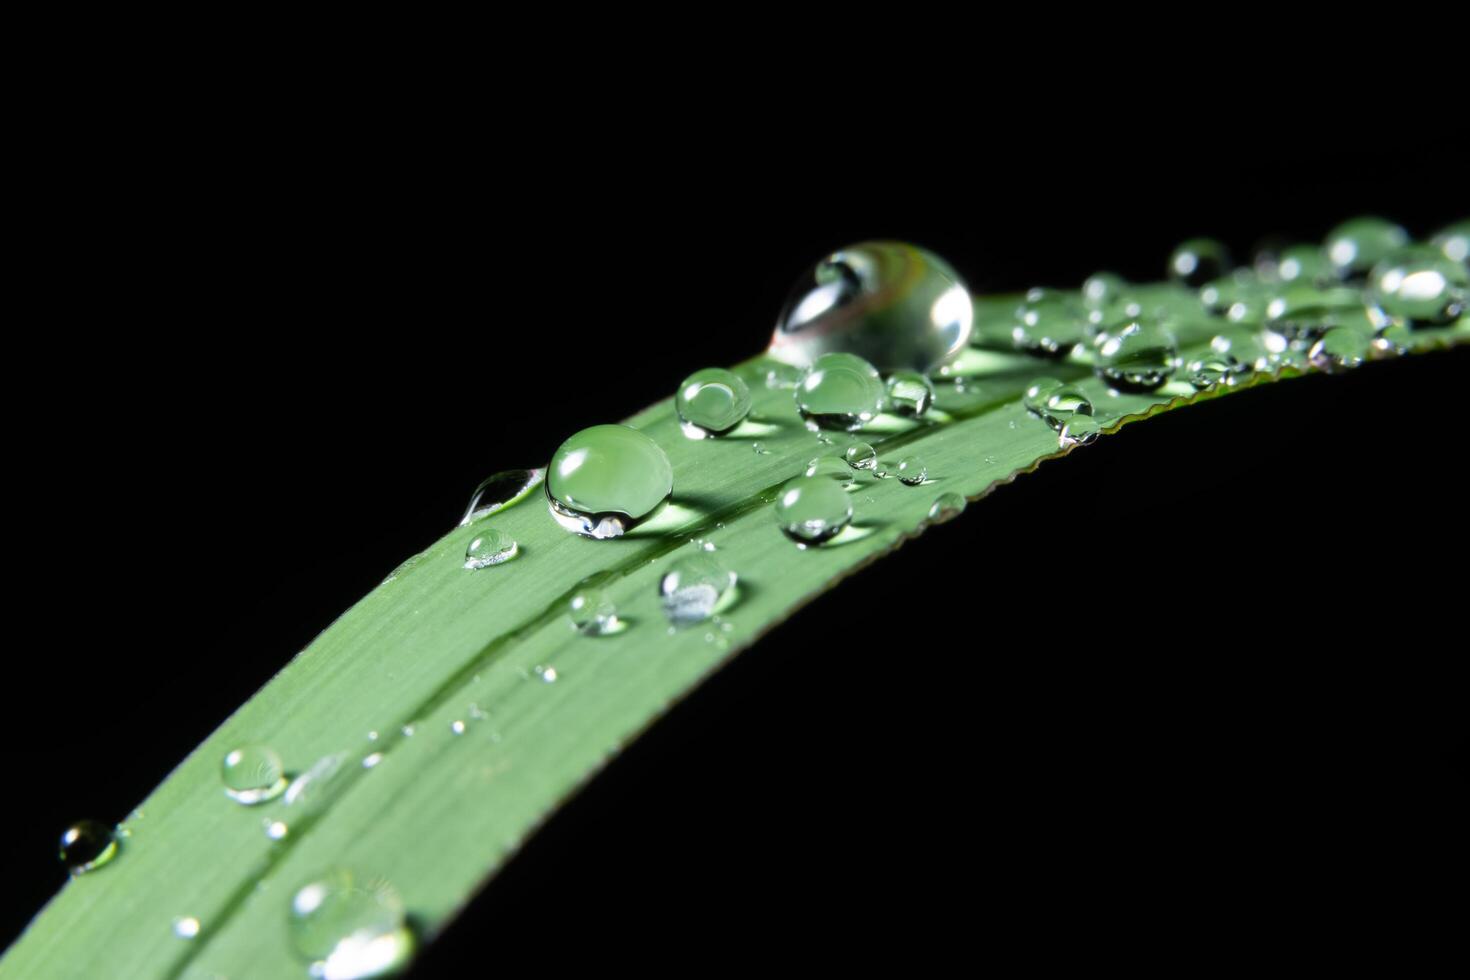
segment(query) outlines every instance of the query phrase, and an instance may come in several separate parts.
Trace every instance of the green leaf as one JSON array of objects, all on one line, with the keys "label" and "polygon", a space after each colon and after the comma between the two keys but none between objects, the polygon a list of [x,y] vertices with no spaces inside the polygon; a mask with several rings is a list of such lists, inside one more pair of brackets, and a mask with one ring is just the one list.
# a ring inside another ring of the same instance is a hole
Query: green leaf
[{"label": "green leaf", "polygon": [[[596,542],[569,534],[550,519],[540,487],[498,512],[454,530],[408,561],[332,625],[186,759],[122,826],[117,859],[68,883],[0,962],[2,976],[304,975],[287,935],[287,905],[298,886],[328,868],[350,867],[389,879],[404,898],[421,942],[429,942],[556,807],[705,676],[821,592],[928,527],[931,508],[943,493],[975,499],[1043,462],[1075,450],[1021,404],[1025,387],[1040,374],[1075,383],[1090,397],[1105,434],[1160,412],[1294,376],[1310,369],[1302,363],[1197,392],[1178,380],[1151,394],[1112,394],[1082,361],[1043,362],[1008,351],[1004,333],[1014,297],[978,305],[980,345],[964,353],[942,380],[936,410],[924,423],[884,416],[862,433],[887,468],[908,454],[922,457],[930,478],[919,486],[865,476],[853,493],[853,528],[828,545],[800,550],[778,530],[771,508],[780,486],[818,455],[839,454],[852,438],[821,444],[797,418],[790,389],[767,387],[762,358],[740,366],[754,390],[753,420],[730,437],[685,439],[668,398],[628,420],[665,447],[674,468],[674,500],[657,519],[620,539]],[[696,539],[714,543],[718,557],[739,574],[739,597],[714,621],[672,630],[658,602],[657,583],[674,558],[694,552]],[[324,776],[301,798],[243,806],[225,796],[218,771],[225,753],[247,743],[273,746],[292,775],[318,768]],[[1220,324],[1184,291],[1162,286],[1143,290],[1144,301],[1169,307],[1178,320],[1183,360],[1203,354]],[[601,582],[628,628],[600,638],[578,634],[566,616],[569,595],[587,578]],[[520,554],[503,564],[471,571],[464,566],[466,545],[489,526],[516,539]],[[1417,351],[1470,340],[1470,320],[1414,333],[1408,342]],[[199,920],[198,936],[180,939],[173,926],[180,916]]]}]

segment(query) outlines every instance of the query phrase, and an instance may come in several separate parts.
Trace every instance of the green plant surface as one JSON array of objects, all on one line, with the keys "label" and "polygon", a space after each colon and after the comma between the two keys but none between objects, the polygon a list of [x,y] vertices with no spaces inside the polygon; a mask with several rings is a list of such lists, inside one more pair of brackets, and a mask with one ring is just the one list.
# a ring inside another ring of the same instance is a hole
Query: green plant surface
[{"label": "green plant surface", "polygon": [[[702,679],[824,590],[926,529],[931,505],[945,492],[975,500],[1047,460],[1092,447],[1061,447],[1057,433],[1022,406],[1022,392],[1037,375],[1075,381],[1091,398],[1107,435],[1151,415],[1313,371],[1305,362],[1198,392],[1178,380],[1151,394],[1111,393],[1083,361],[1043,362],[1002,348],[1013,296],[977,303],[977,342],[940,379],[937,411],[922,423],[883,415],[863,432],[822,443],[800,423],[789,388],[767,386],[762,357],[739,366],[754,392],[753,418],[730,437],[686,439],[668,397],[627,420],[662,445],[674,466],[674,498],[657,518],[620,539],[597,542],[570,534],[551,520],[541,488],[504,510],[453,530],[407,562],[338,619],[188,756],[121,826],[121,851],[112,863],[68,882],[0,961],[2,977],[207,976],[241,977],[306,975],[287,935],[287,906],[298,885],[329,867],[361,868],[389,879],[404,898],[420,943],[430,942],[552,811]],[[856,516],[851,530],[827,545],[800,550],[778,530],[771,509],[779,488],[816,456],[838,454],[857,438],[873,443],[886,466],[911,453],[924,458],[930,478],[919,487],[863,475],[851,496]],[[658,603],[658,579],[697,540],[714,543],[717,556],[739,575],[739,595],[717,620],[673,630]],[[220,761],[234,747],[254,742],[274,746],[293,776],[340,753],[340,771],[309,800],[242,806],[225,797]],[[1173,310],[1184,361],[1206,349],[1221,324],[1182,289],[1145,286],[1145,300]],[[587,578],[598,580],[628,625],[610,636],[581,636],[567,621],[567,598]],[[475,570],[463,567],[468,540],[491,524],[519,542],[519,555],[502,565]],[[1470,320],[1413,334],[1414,353],[1470,339]],[[199,935],[180,939],[172,923],[182,915],[198,918]]]}]

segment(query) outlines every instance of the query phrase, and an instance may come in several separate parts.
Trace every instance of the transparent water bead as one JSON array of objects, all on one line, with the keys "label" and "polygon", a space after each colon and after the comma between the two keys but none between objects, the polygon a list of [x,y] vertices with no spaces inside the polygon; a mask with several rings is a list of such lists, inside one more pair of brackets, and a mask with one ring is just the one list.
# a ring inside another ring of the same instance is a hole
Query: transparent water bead
[{"label": "transparent water bead", "polygon": [[1093,406],[1088,396],[1078,387],[1068,384],[1059,384],[1045,392],[1039,414],[1053,429],[1060,429],[1073,415],[1093,415]]},{"label": "transparent water bead", "polygon": [[119,848],[116,836],[112,828],[96,820],[82,819],[68,826],[61,835],[59,849],[59,858],[73,876],[83,874],[105,865],[115,857]]},{"label": "transparent water bead", "polygon": [[1335,274],[1331,265],[1319,247],[1310,245],[1297,245],[1286,248],[1281,252],[1276,268],[1276,279],[1282,283],[1319,287],[1327,284],[1334,278]]},{"label": "transparent water bead", "polygon": [[853,468],[849,466],[845,459],[835,456],[822,456],[810,460],[802,475],[807,477],[831,479],[844,489],[852,487],[855,483]]},{"label": "transparent water bead", "polygon": [[1116,274],[1108,272],[1098,272],[1088,278],[1082,285],[1081,296],[1084,306],[1091,310],[1101,310],[1112,306],[1122,299],[1130,287],[1126,280]]},{"label": "transparent water bead", "polygon": [[1364,308],[1362,298],[1357,290],[1344,288],[1319,289],[1305,286],[1289,287],[1274,296],[1266,306],[1265,328],[1292,340],[1310,340],[1320,336],[1332,327],[1344,322],[1345,317],[1362,317]]},{"label": "transparent water bead", "polygon": [[930,507],[927,517],[932,524],[940,524],[948,522],[963,513],[967,504],[966,499],[958,493],[947,492],[938,496]]},{"label": "transparent water bead", "polygon": [[1037,288],[1028,292],[1025,300],[1016,310],[1016,321],[1011,331],[1012,342],[1016,348],[1032,355],[1053,358],[1065,356],[1075,345],[1085,339],[1087,322],[1086,314],[1071,296],[1055,291]]},{"label": "transparent water bead", "polygon": [[795,397],[798,411],[809,425],[827,429],[853,431],[875,418],[882,410],[886,390],[878,371],[872,364],[853,354],[831,353],[818,356],[797,385]]},{"label": "transparent water bead", "polygon": [[1096,373],[1111,386],[1121,391],[1146,392],[1155,390],[1168,381],[1176,369],[1178,359],[1176,343],[1172,334],[1159,325],[1143,321],[1133,321],[1117,334],[1109,337],[1099,350],[1100,359]]},{"label": "transparent water bead", "polygon": [[1270,298],[1270,291],[1258,280],[1254,274],[1244,270],[1238,270],[1232,274],[1216,280],[1201,288],[1199,295],[1202,303],[1213,313],[1233,321],[1256,321],[1260,319]]},{"label": "transparent water bead", "polygon": [[1385,354],[1396,355],[1401,355],[1409,352],[1412,347],[1412,334],[1408,326],[1399,321],[1391,321],[1381,327],[1375,334],[1372,346],[1377,350]]},{"label": "transparent water bead", "polygon": [[566,529],[597,540],[618,537],[659,511],[671,496],[673,485],[672,465],[661,447],[645,433],[627,426],[607,424],[581,430],[563,443],[552,457],[546,484],[549,504],[553,517]]},{"label": "transparent water bead", "polygon": [[731,594],[737,582],[737,575],[712,553],[701,552],[677,558],[661,578],[659,585],[660,598],[665,615],[676,626],[684,626],[705,621],[711,617]]},{"label": "transparent water bead", "polygon": [[1371,342],[1367,334],[1351,327],[1332,327],[1309,349],[1308,358],[1312,365],[1330,373],[1345,371],[1358,367],[1364,362],[1370,352]]},{"label": "transparent water bead", "polygon": [[1404,319],[1415,325],[1437,326],[1451,323],[1464,312],[1470,291],[1470,269],[1461,263],[1450,260],[1435,250],[1421,248],[1397,252],[1374,266],[1369,277],[1369,288],[1373,301],[1390,317]]},{"label": "transparent water bead", "polygon": [[465,525],[517,503],[526,498],[544,479],[545,473],[544,469],[517,469],[499,472],[489,477],[476,487],[460,524]]},{"label": "transparent water bead", "polygon": [[943,259],[917,246],[894,241],[870,241],[843,248],[824,258],[797,282],[781,312],[769,348],[771,357],[805,367],[825,353],[841,352],[857,355],[887,371],[907,369],[928,373],[967,345],[974,325],[971,296],[960,277]]},{"label": "transparent water bead", "polygon": [[289,935],[296,954],[312,964],[312,976],[350,980],[383,976],[402,968],[412,956],[415,940],[407,925],[405,904],[394,887],[384,879],[348,869],[333,869],[300,886],[291,899],[288,920]]},{"label": "transparent water bead", "polygon": [[870,444],[863,442],[857,442],[847,448],[844,452],[844,460],[853,470],[872,471],[876,469],[878,458],[877,452]]},{"label": "transparent water bead", "polygon": [[1240,366],[1234,358],[1227,354],[1213,352],[1193,360],[1187,366],[1188,381],[1194,388],[1202,390],[1220,384],[1230,384],[1239,373]]},{"label": "transparent water bead", "polygon": [[849,495],[833,481],[811,477],[799,477],[786,483],[782,488],[776,501],[775,514],[778,525],[787,536],[802,545],[820,544],[832,539],[849,525],[854,514]]},{"label": "transparent water bead", "polygon": [[1440,250],[1441,254],[1452,261],[1464,264],[1470,263],[1470,219],[1466,219],[1446,227],[1432,237],[1431,244]]},{"label": "transparent water bead", "polygon": [[692,374],[681,383],[675,395],[675,407],[686,435],[696,439],[726,434],[745,420],[751,409],[752,398],[746,382],[730,371],[720,368],[706,368]]},{"label": "transparent water bead", "polygon": [[1360,217],[1341,224],[1330,232],[1324,242],[1323,251],[1333,270],[1339,278],[1351,278],[1365,275],[1374,265],[1409,242],[1408,234],[1402,227],[1379,217]]},{"label": "transparent water bead", "polygon": [[1244,326],[1225,327],[1211,339],[1211,350],[1217,354],[1228,356],[1235,363],[1237,375],[1256,370],[1266,370],[1270,366],[1271,352],[1265,340],[1260,332]]},{"label": "transparent water bead", "polygon": [[927,466],[919,456],[909,456],[901,459],[895,469],[895,474],[901,483],[911,486],[922,485],[928,478]]},{"label": "transparent water bead", "polygon": [[193,916],[180,916],[174,918],[172,923],[174,935],[182,939],[192,939],[197,937],[201,930],[201,924],[198,918]]},{"label": "transparent water bead", "polygon": [[886,404],[888,411],[904,417],[917,418],[924,416],[932,405],[936,394],[934,385],[931,380],[920,372],[908,370],[900,370],[891,373],[886,380]]},{"label": "transparent water bead", "polygon": [[1230,267],[1230,257],[1223,243],[1207,238],[1195,238],[1181,243],[1170,256],[1168,270],[1170,277],[1186,285],[1196,289],[1222,276]]},{"label": "transparent water bead", "polygon": [[477,570],[502,564],[516,557],[519,551],[517,542],[507,534],[494,527],[487,527],[471,538],[466,548],[464,566],[468,569]]},{"label": "transparent water bead", "polygon": [[[309,814],[319,810],[345,787],[344,773],[347,753],[337,752],[320,758],[305,771],[296,776],[290,783],[283,794],[283,802],[295,812]],[[405,726],[404,735],[413,735],[412,726]]]},{"label": "transparent water bead", "polygon": [[288,784],[282,759],[274,749],[264,745],[246,745],[230,750],[221,761],[221,777],[225,792],[231,799],[248,806],[275,799],[285,791]]},{"label": "transparent water bead", "polygon": [[1079,415],[1071,418],[1063,425],[1058,435],[1059,445],[1064,448],[1076,445],[1084,445],[1093,442],[1102,430],[1102,423],[1090,416]]},{"label": "transparent water bead", "polygon": [[568,604],[570,622],[577,631],[588,636],[601,636],[616,632],[621,624],[617,616],[616,606],[601,589],[588,586],[576,590],[571,597]]},{"label": "transparent water bead", "polygon": [[1046,410],[1046,402],[1051,392],[1062,386],[1061,382],[1053,378],[1047,377],[1041,377],[1035,379],[1028,385],[1023,394],[1023,405],[1029,412],[1044,418]]}]

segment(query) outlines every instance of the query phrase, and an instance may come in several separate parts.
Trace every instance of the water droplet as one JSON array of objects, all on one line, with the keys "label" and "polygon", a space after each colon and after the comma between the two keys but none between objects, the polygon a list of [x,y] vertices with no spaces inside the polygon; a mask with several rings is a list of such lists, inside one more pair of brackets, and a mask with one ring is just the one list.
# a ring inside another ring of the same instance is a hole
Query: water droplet
[{"label": "water droplet", "polygon": [[221,766],[221,775],[226,794],[239,803],[249,806],[274,799],[282,794],[287,788],[284,764],[277,752],[265,745],[246,745],[232,750],[224,756]]},{"label": "water droplet", "polygon": [[1045,418],[1046,401],[1052,391],[1060,387],[1062,382],[1048,376],[1035,379],[1028,385],[1023,394],[1023,405],[1029,412]]},{"label": "water droplet", "polygon": [[752,399],[746,383],[734,373],[721,368],[708,368],[693,373],[683,381],[676,392],[675,406],[686,436],[699,439],[726,434],[744,421],[750,412]]},{"label": "water droplet", "polygon": [[289,931],[295,952],[313,965],[313,976],[346,980],[383,976],[403,967],[412,956],[415,940],[407,926],[404,902],[390,883],[381,878],[343,869],[333,869],[299,887],[290,902]]},{"label": "water droplet", "polygon": [[1266,370],[1270,365],[1270,349],[1259,332],[1243,326],[1230,326],[1223,329],[1211,339],[1211,350],[1218,354],[1228,356],[1236,365],[1236,373],[1241,374],[1256,370]]},{"label": "water droplet", "polygon": [[1087,395],[1079,388],[1070,384],[1057,384],[1042,394],[1041,407],[1038,413],[1053,429],[1059,429],[1074,415],[1091,415],[1094,407]]},{"label": "water droplet", "polygon": [[759,442],[752,443],[752,448],[755,453],[759,455],[770,455],[771,451],[765,448],[763,444]]},{"label": "water droplet", "polygon": [[859,442],[848,447],[844,452],[844,460],[854,470],[872,471],[877,467],[878,457],[876,451],[869,443]]},{"label": "water droplet", "polygon": [[[680,626],[701,622],[711,617],[732,594],[738,577],[713,554],[702,552],[681,557],[674,562],[660,579],[659,592],[664,612],[671,623]],[[843,492],[828,480],[822,482],[839,493]]]},{"label": "water droplet", "polygon": [[787,536],[801,544],[820,544],[833,538],[848,526],[853,516],[852,504],[847,493],[833,481],[809,477],[799,477],[788,482],[782,487],[775,506],[775,513],[779,526]]},{"label": "water droplet", "polygon": [[1089,309],[1101,310],[1109,307],[1120,301],[1130,286],[1122,277],[1110,272],[1098,272],[1088,278],[1083,284],[1081,291],[1082,302]]},{"label": "water droplet", "polygon": [[1329,329],[1309,350],[1308,359],[1315,366],[1330,373],[1349,370],[1361,365],[1369,353],[1370,341],[1367,335],[1353,328],[1340,326]]},{"label": "water droplet", "polygon": [[972,330],[973,308],[969,292],[953,269],[935,254],[907,243],[878,241],[856,244],[828,255],[796,284],[778,318],[769,351],[778,360],[800,365],[812,364],[822,354],[836,352],[855,354],[885,370],[908,369],[928,372],[967,345]]},{"label": "water droplet", "polygon": [[589,586],[580,588],[574,592],[569,601],[569,617],[574,628],[580,633],[590,636],[600,636],[616,632],[620,625],[614,604],[601,589]]},{"label": "water droplet", "polygon": [[488,527],[483,529],[471,539],[466,548],[464,568],[476,570],[502,564],[514,558],[518,553],[518,544],[513,538],[494,527]]},{"label": "water droplet", "polygon": [[460,525],[465,525],[506,508],[526,498],[544,479],[545,471],[541,469],[516,469],[497,473],[484,480],[474,491]]},{"label": "water droplet", "polygon": [[888,411],[901,416],[915,418],[922,417],[927,413],[935,398],[935,389],[933,383],[924,375],[916,371],[900,370],[890,374],[886,382],[886,403]]},{"label": "water droplet", "polygon": [[796,390],[797,409],[810,426],[851,431],[870,421],[881,411],[886,392],[879,373],[870,363],[855,355],[844,353],[828,353],[818,357],[804,375]]},{"label": "water droplet", "polygon": [[1087,322],[1086,316],[1071,296],[1055,291],[1037,288],[1031,290],[1016,311],[1016,321],[1011,330],[1012,342],[1016,348],[1036,356],[1049,357],[1064,357],[1074,346],[1085,338]]},{"label": "water droplet", "polygon": [[764,377],[766,388],[779,390],[794,388],[800,380],[803,370],[798,366],[777,362],[768,367]]},{"label": "water droplet", "polygon": [[319,809],[344,786],[341,779],[347,754],[339,752],[320,758],[307,770],[291,781],[284,794],[284,803],[289,807],[311,812]]},{"label": "water droplet", "polygon": [[86,819],[75,822],[65,829],[60,839],[60,859],[72,875],[79,875],[96,869],[110,862],[116,855],[119,845],[112,829],[98,821]]},{"label": "water droplet", "polygon": [[1262,319],[1271,294],[1252,272],[1245,270],[1238,271],[1209,283],[1200,289],[1200,300],[1211,312],[1236,322],[1245,321],[1254,322]]},{"label": "water droplet", "polygon": [[951,492],[946,492],[937,497],[931,506],[928,515],[928,519],[931,523],[940,524],[950,521],[961,514],[966,508],[967,503],[965,498],[959,494]]},{"label": "water droplet", "polygon": [[1296,245],[1284,249],[1280,254],[1276,267],[1276,279],[1283,283],[1320,287],[1329,283],[1335,277],[1330,263],[1319,247],[1308,245]]},{"label": "water droplet", "polygon": [[201,929],[200,921],[196,917],[190,916],[181,916],[173,919],[173,931],[178,938],[191,939],[197,937]]},{"label": "water droplet", "polygon": [[1470,271],[1461,263],[1452,261],[1436,251],[1424,248],[1398,251],[1375,265],[1369,277],[1369,290],[1374,301],[1390,318],[1402,318],[1417,326],[1438,326],[1453,322],[1465,309],[1470,290]]},{"label": "water droplet", "polygon": [[1231,355],[1212,352],[1190,362],[1187,368],[1189,382],[1194,387],[1201,390],[1221,383],[1229,384],[1238,373],[1239,365]]},{"label": "water droplet", "polygon": [[672,494],[673,476],[671,463],[659,444],[642,432],[627,426],[607,424],[583,429],[564,442],[553,456],[546,485],[550,509],[555,519],[566,529],[596,539],[616,538],[659,511]]},{"label": "water droplet", "polygon": [[1470,219],[1466,219],[1446,227],[1432,237],[1431,242],[1449,260],[1463,264],[1470,263]]},{"label": "water droplet", "polygon": [[1345,288],[1318,289],[1302,286],[1288,288],[1274,296],[1267,305],[1265,328],[1290,340],[1310,341],[1320,336],[1332,327],[1362,320],[1365,312],[1362,298],[1357,290]]},{"label": "water droplet", "polygon": [[1168,270],[1172,278],[1194,288],[1198,288],[1211,281],[1220,278],[1231,266],[1228,251],[1222,243],[1205,237],[1185,241],[1176,248],[1169,259]]},{"label": "water droplet", "polygon": [[1376,217],[1360,217],[1341,224],[1329,233],[1324,243],[1323,251],[1333,270],[1341,279],[1363,276],[1377,263],[1408,243],[1409,239],[1405,230],[1392,222]]},{"label": "water droplet", "polygon": [[1400,355],[1410,352],[1412,345],[1412,335],[1410,330],[1403,322],[1391,321],[1377,331],[1373,343],[1374,348],[1386,354]]},{"label": "water droplet", "polygon": [[1093,442],[1102,430],[1102,424],[1091,416],[1081,415],[1076,415],[1066,421],[1058,433],[1059,445],[1065,448],[1074,445],[1084,445]]},{"label": "water droplet", "polygon": [[836,456],[823,456],[810,460],[804,472],[805,477],[824,478],[833,480],[846,490],[856,483],[853,470],[844,459]]},{"label": "water droplet", "polygon": [[1145,392],[1156,390],[1169,380],[1177,366],[1177,348],[1172,334],[1160,326],[1144,321],[1133,321],[1117,334],[1110,336],[1100,349],[1100,362],[1096,368],[1098,375],[1110,385],[1122,391]]},{"label": "water droplet", "polygon": [[412,737],[416,731],[416,724],[410,723],[402,726],[401,731],[404,737]]},{"label": "water droplet", "polygon": [[375,752],[363,757],[362,764],[363,768],[368,769],[376,767],[382,760],[384,756],[382,752]]},{"label": "water droplet", "polygon": [[924,483],[928,476],[927,468],[923,461],[917,456],[909,456],[901,459],[896,468],[896,474],[901,483],[911,486],[916,486]]},{"label": "water droplet", "polygon": [[450,724],[451,733],[454,735],[462,735],[466,730],[466,726],[463,720],[455,720]]}]

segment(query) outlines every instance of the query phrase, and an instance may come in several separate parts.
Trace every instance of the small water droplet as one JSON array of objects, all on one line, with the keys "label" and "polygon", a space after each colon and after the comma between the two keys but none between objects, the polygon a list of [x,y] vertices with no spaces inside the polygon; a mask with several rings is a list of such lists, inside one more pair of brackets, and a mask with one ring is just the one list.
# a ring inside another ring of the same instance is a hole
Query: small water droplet
[{"label": "small water droplet", "polygon": [[848,526],[853,516],[852,504],[848,494],[833,481],[814,477],[798,477],[786,483],[780,491],[775,508],[776,519],[781,529],[789,538],[803,545],[823,543],[833,538]]},{"label": "small water droplet", "polygon": [[1023,393],[1023,406],[1030,412],[1041,417],[1045,417],[1046,401],[1052,391],[1060,387],[1062,383],[1053,378],[1047,377],[1035,378],[1028,386]]},{"label": "small water droplet", "polygon": [[645,433],[624,425],[597,425],[580,431],[562,443],[552,458],[546,484],[549,505],[554,518],[566,529],[597,540],[617,537],[657,513],[672,495],[673,469],[663,449]]},{"label": "small water droplet", "polygon": [[577,631],[588,636],[603,636],[617,631],[621,625],[618,618],[615,605],[602,590],[595,587],[585,586],[574,592],[568,604],[570,622]]},{"label": "small water droplet", "polygon": [[311,964],[313,976],[351,980],[382,976],[402,968],[412,956],[415,940],[407,925],[405,905],[394,887],[383,878],[345,869],[333,869],[302,885],[293,895],[289,911],[289,934],[296,953]]},{"label": "small water droplet", "polygon": [[1077,386],[1069,384],[1059,384],[1045,391],[1040,413],[1043,420],[1054,429],[1059,430],[1073,415],[1092,415],[1094,406],[1088,396]]},{"label": "small water droplet", "polygon": [[544,479],[545,471],[541,469],[517,469],[496,473],[479,484],[473,493],[465,513],[460,522],[462,526],[506,508],[526,498]]},{"label": "small water droplet", "polygon": [[924,416],[932,405],[936,394],[934,384],[924,375],[916,371],[900,370],[889,374],[886,383],[886,409],[896,415],[912,418],[919,418]]},{"label": "small water droplet", "polygon": [[1410,329],[1403,323],[1395,321],[1384,325],[1375,335],[1373,343],[1374,348],[1386,354],[1400,355],[1410,352],[1412,345],[1412,335]]},{"label": "small water droplet", "polygon": [[110,862],[117,854],[119,846],[113,829],[96,820],[84,819],[71,824],[61,835],[59,853],[60,859],[72,875],[80,875],[96,869]]},{"label": "small water droplet", "polygon": [[551,684],[556,682],[559,678],[559,673],[555,667],[547,665],[536,665],[532,670],[543,683]]},{"label": "small water droplet", "polygon": [[795,398],[798,411],[809,426],[840,430],[853,431],[870,421],[881,411],[886,392],[877,368],[856,355],[844,353],[830,353],[819,356],[804,375],[796,390]]},{"label": "small water droplet", "polygon": [[1320,248],[1309,245],[1297,245],[1281,250],[1276,266],[1276,279],[1281,282],[1318,287],[1328,284],[1335,275],[1330,264]]},{"label": "small water droplet", "polygon": [[755,453],[759,455],[770,455],[771,453],[770,449],[765,448],[763,444],[759,442],[752,443],[752,448]]},{"label": "small water droplet", "polygon": [[1447,259],[1438,251],[1422,247],[1397,251],[1374,266],[1369,277],[1369,288],[1373,301],[1390,318],[1400,318],[1416,326],[1439,326],[1453,322],[1465,311],[1470,291],[1470,271],[1464,264]]},{"label": "small water droplet", "polygon": [[1335,373],[1352,369],[1361,365],[1368,355],[1370,348],[1370,340],[1364,333],[1349,327],[1332,327],[1310,349],[1308,359],[1312,365],[1330,373]]},{"label": "small water droplet", "polygon": [[1229,269],[1231,264],[1228,252],[1224,245],[1217,241],[1205,238],[1187,240],[1177,247],[1169,259],[1168,270],[1172,278],[1196,289],[1220,277]]},{"label": "small water droplet", "polygon": [[412,737],[416,731],[416,724],[410,723],[402,726],[401,731],[404,737]]},{"label": "small water droplet", "polygon": [[950,521],[961,514],[966,508],[967,503],[965,498],[958,493],[946,492],[938,496],[932,504],[928,513],[928,519],[931,523],[940,524]]},{"label": "small water droplet", "polygon": [[744,421],[750,412],[752,400],[747,384],[732,372],[722,368],[708,368],[693,373],[683,381],[676,392],[675,407],[687,437],[699,439],[726,434]]},{"label": "small water droplet", "polygon": [[1254,370],[1266,370],[1271,363],[1270,349],[1261,332],[1244,326],[1234,325],[1222,329],[1211,341],[1211,351],[1230,358],[1236,366],[1236,374],[1244,374]]},{"label": "small water droplet", "polygon": [[1065,356],[1074,346],[1084,340],[1088,321],[1085,313],[1071,295],[1055,291],[1037,288],[1029,291],[1024,302],[1017,308],[1011,334],[1013,344],[1017,349],[1036,356],[1052,358]]},{"label": "small water droplet", "polygon": [[675,626],[684,626],[705,621],[722,608],[731,597],[738,578],[716,555],[702,552],[677,558],[660,579],[659,594],[665,615]]},{"label": "small water droplet", "polygon": [[375,741],[379,738],[379,734],[376,730],[368,731],[367,738],[370,741]]},{"label": "small water droplet", "polygon": [[176,936],[185,939],[192,939],[198,936],[201,928],[200,921],[194,916],[181,916],[173,919],[173,930]]},{"label": "small water droplet", "polygon": [[370,769],[375,767],[383,760],[383,753],[379,752],[374,752],[364,757],[362,761],[363,768]]},{"label": "small water droplet", "polygon": [[909,456],[901,459],[896,468],[896,475],[901,483],[911,486],[916,486],[925,482],[928,476],[928,470],[922,459],[916,456]]},{"label": "small water droplet", "polygon": [[1201,302],[1210,312],[1236,322],[1255,322],[1261,320],[1270,297],[1270,290],[1249,270],[1236,270],[1235,272],[1206,284],[1199,292]]},{"label": "small water droplet", "polygon": [[1133,321],[1115,335],[1111,335],[1099,350],[1101,361],[1096,368],[1098,375],[1112,387],[1128,392],[1147,392],[1155,390],[1168,381],[1176,369],[1178,357],[1175,340],[1167,330],[1151,322]]},{"label": "small water droplet", "polygon": [[1452,261],[1464,264],[1470,263],[1470,218],[1455,223],[1441,230],[1432,237],[1431,242],[1444,256]]},{"label": "small water droplet", "polygon": [[1091,416],[1083,415],[1076,415],[1066,421],[1058,435],[1059,445],[1064,448],[1074,445],[1084,445],[1093,442],[1102,430],[1102,423]]},{"label": "small water droplet", "polygon": [[1343,223],[1331,231],[1324,242],[1323,251],[1332,268],[1339,278],[1348,279],[1363,276],[1378,262],[1408,243],[1409,239],[1406,230],[1395,224],[1378,217],[1360,217]]},{"label": "small water droplet", "polygon": [[226,794],[240,804],[253,805],[279,797],[288,787],[282,760],[274,750],[265,745],[246,745],[232,750],[225,755],[221,764],[221,776]]},{"label": "small water droplet", "polygon": [[325,756],[318,760],[307,770],[291,781],[283,796],[284,802],[287,806],[310,812],[319,809],[342,788],[341,778],[347,753],[339,752]]},{"label": "small water droplet", "polygon": [[858,442],[848,447],[844,452],[844,460],[853,470],[872,471],[876,468],[878,461],[877,451],[869,444],[864,442]]},{"label": "small water droplet", "polygon": [[289,827],[285,822],[278,820],[267,818],[263,821],[263,828],[266,836],[272,840],[281,840],[288,836],[289,832]]},{"label": "small water droplet", "polygon": [[465,724],[463,720],[454,720],[450,725],[451,732],[455,735],[460,735],[464,733],[466,729]]},{"label": "small water droplet", "polygon": [[1114,304],[1124,296],[1130,286],[1122,277],[1110,272],[1098,272],[1088,278],[1083,284],[1081,291],[1082,302],[1087,308],[1101,310]]},{"label": "small water droplet", "polygon": [[516,557],[519,552],[518,544],[512,537],[493,527],[485,527],[468,542],[465,554],[464,568],[477,570],[502,564]]},{"label": "small water droplet", "polygon": [[855,485],[855,479],[853,470],[844,459],[836,456],[821,456],[809,461],[803,475],[808,477],[832,479],[845,489]]},{"label": "small water droplet", "polygon": [[1202,390],[1220,384],[1230,384],[1239,372],[1240,366],[1231,355],[1212,352],[1199,358],[1192,360],[1187,367],[1188,381],[1194,388]]}]

